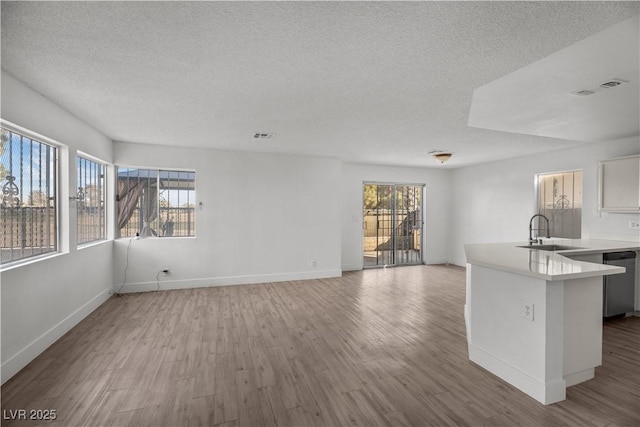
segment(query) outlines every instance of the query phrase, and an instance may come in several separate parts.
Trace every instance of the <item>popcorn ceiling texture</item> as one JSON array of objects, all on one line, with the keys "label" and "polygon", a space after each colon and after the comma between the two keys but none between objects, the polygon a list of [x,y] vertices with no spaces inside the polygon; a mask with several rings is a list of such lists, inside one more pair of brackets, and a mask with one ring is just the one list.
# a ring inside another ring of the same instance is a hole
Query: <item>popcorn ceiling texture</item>
[{"label": "popcorn ceiling texture", "polygon": [[[336,157],[349,161],[419,166],[437,166],[426,153],[437,148],[456,152],[450,163],[456,166],[575,145],[573,141],[487,131],[466,126],[473,90],[639,13],[637,2],[139,2],[2,2],[2,68],[114,140],[169,145],[280,152]],[[275,132],[277,137],[267,142],[255,142],[253,132]]]}]

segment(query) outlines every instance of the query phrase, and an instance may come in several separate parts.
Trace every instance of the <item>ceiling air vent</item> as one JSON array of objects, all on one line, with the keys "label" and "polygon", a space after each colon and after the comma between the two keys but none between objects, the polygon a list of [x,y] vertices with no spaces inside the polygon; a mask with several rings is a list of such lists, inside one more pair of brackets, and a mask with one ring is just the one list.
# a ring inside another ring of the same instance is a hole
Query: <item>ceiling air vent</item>
[{"label": "ceiling air vent", "polygon": [[256,139],[270,139],[274,138],[276,134],[274,133],[259,133],[257,132],[253,134],[253,138]]},{"label": "ceiling air vent", "polygon": [[599,85],[600,87],[605,88],[610,88],[618,86],[624,83],[626,83],[626,81],[618,79],[613,79]]},{"label": "ceiling air vent", "polygon": [[600,84],[587,88],[571,92],[571,94],[579,96],[587,96],[612,88],[616,87],[628,82],[628,81],[616,78],[612,78]]},{"label": "ceiling air vent", "polygon": [[588,96],[594,94],[595,92],[590,90],[584,89],[586,90],[581,90],[574,92],[573,93],[573,94],[581,96]]}]

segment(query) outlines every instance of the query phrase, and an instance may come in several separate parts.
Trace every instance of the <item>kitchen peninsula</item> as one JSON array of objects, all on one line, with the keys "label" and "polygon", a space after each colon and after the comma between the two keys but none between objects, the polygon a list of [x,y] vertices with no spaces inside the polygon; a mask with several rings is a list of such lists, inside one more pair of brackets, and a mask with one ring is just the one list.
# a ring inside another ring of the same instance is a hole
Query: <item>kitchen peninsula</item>
[{"label": "kitchen peninsula", "polygon": [[601,240],[563,240],[545,240],[544,245],[521,243],[465,244],[467,262],[466,301],[464,312],[470,359],[545,405],[566,399],[566,387],[594,378],[595,368],[602,363],[602,311],[603,297],[602,276],[623,273],[625,268],[602,264],[602,253],[640,250],[640,244],[633,242]]}]

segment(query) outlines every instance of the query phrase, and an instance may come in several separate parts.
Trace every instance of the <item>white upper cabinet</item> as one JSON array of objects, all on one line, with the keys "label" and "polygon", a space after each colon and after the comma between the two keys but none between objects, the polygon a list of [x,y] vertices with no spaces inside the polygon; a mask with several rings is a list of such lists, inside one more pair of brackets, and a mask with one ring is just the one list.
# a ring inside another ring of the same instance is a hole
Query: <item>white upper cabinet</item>
[{"label": "white upper cabinet", "polygon": [[640,155],[625,157],[599,161],[599,210],[607,212],[640,212]]}]

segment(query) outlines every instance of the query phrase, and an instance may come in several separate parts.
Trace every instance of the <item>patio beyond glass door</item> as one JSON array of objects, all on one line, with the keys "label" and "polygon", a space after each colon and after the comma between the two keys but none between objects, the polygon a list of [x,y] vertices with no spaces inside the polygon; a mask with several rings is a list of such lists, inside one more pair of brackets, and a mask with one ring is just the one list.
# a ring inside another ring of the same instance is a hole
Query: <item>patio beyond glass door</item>
[{"label": "patio beyond glass door", "polygon": [[422,203],[423,185],[391,184],[363,183],[363,220],[364,235],[363,240],[364,268],[403,265],[422,264],[422,235],[423,231],[422,210]]}]

